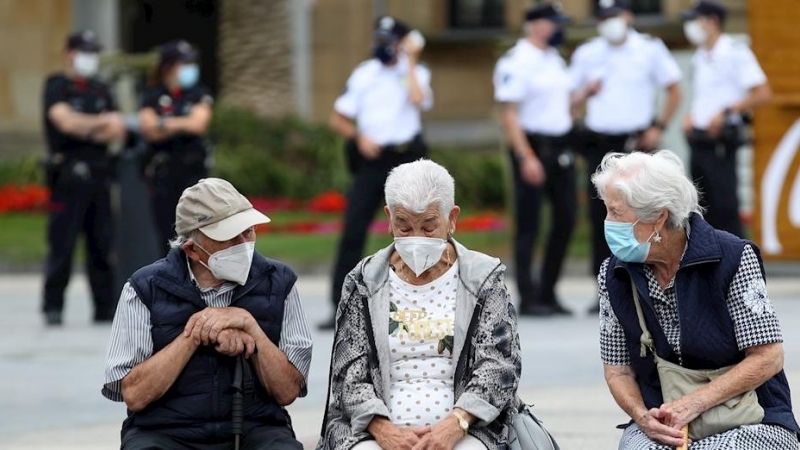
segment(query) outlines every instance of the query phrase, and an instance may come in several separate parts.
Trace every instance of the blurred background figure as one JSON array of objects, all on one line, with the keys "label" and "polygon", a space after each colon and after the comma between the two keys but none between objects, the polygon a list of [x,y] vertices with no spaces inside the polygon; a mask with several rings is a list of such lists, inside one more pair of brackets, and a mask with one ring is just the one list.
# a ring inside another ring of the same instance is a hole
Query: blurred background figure
[{"label": "blurred background figure", "polygon": [[46,161],[46,181],[51,193],[47,234],[49,249],[46,266],[43,312],[48,325],[61,325],[64,302],[64,293],[69,281],[74,248],[79,234],[85,235],[87,271],[94,299],[94,322],[111,322],[114,314],[113,269],[111,260],[112,226],[110,191],[112,169],[108,151],[108,143],[122,141],[126,134],[122,116],[117,111],[117,107],[107,84],[95,78],[99,67],[99,54],[101,46],[94,32],[87,30],[74,33],[68,37],[64,51],[66,70],[47,79],[44,91],[44,122],[49,154]]},{"label": "blurred background figure", "polygon": [[212,117],[213,98],[207,88],[199,84],[198,52],[186,41],[180,40],[165,44],[160,49],[160,57],[151,80],[151,86],[143,94],[142,107],[139,114],[141,131],[149,145],[144,160],[144,175],[147,180],[160,244],[165,255],[169,249],[168,242],[174,235],[174,212],[183,190],[207,176],[211,165],[212,151],[210,144],[205,137]]},{"label": "blurred background figure", "polygon": [[[569,19],[562,15],[558,4],[544,3],[528,10],[525,15],[524,37],[498,61],[494,74],[495,100],[501,103],[501,122],[509,143],[514,182],[514,215],[515,219],[514,256],[518,289],[520,294],[520,314],[539,316],[571,313],[556,300],[555,290],[575,221],[576,198],[574,156],[569,141],[572,122],[570,111],[570,84],[565,61],[555,48],[563,37],[562,25]],[[538,287],[532,277],[532,265],[533,251],[539,230],[541,204],[543,193],[551,204],[550,232]]]},{"label": "blurred background figure", "polygon": [[[331,298],[335,306],[338,302],[345,277],[361,259],[369,226],[383,199],[384,184],[391,169],[401,164],[414,161],[426,155],[427,149],[422,136],[421,112],[433,107],[433,95],[430,85],[431,72],[418,62],[425,41],[418,32],[413,31],[404,23],[392,17],[384,16],[378,19],[373,37],[372,58],[359,65],[348,79],[345,92],[336,100],[329,124],[332,129],[347,140],[345,145],[348,165],[353,178],[348,196],[342,235],[338,248],[334,270]],[[334,329],[334,320],[332,316],[329,320],[319,325],[323,329]]]},{"label": "blurred background figure", "polygon": [[[664,43],[658,38],[641,34],[632,28],[633,14],[627,2],[618,0],[600,0],[598,7],[599,22],[597,28],[599,36],[579,46],[572,56],[570,70],[574,91],[574,101],[577,105],[586,102],[585,132],[582,137],[581,152],[587,163],[587,188],[589,192],[589,209],[591,232],[592,274],[598,273],[602,262],[611,254],[604,237],[603,227],[606,209],[588,179],[609,151],[653,150],[659,145],[662,134],[679,105],[681,71]],[[655,104],[657,89],[665,89],[666,99],[662,112],[656,116]],[[599,311],[596,303],[591,311]]]},{"label": "blurred background figure", "polygon": [[705,219],[715,228],[730,232],[740,237],[745,237],[740,219],[737,186],[736,153],[743,143],[743,128],[750,123],[752,110],[769,102],[771,95],[766,76],[753,53],[744,43],[736,42],[728,35],[723,32],[727,11],[721,3],[703,0],[697,3],[693,9],[684,12],[684,31],[688,41],[698,48],[692,60],[693,74],[693,93],[690,114],[683,118],[683,128],[691,150],[690,165],[692,177],[701,192],[702,205],[705,209]]}]

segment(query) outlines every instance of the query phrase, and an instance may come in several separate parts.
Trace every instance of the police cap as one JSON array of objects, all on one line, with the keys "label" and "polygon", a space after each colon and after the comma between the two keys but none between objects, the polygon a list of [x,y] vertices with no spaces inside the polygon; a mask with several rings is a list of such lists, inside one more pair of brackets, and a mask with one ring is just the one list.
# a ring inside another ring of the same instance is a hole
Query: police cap
[{"label": "police cap", "polygon": [[376,39],[393,42],[403,39],[410,31],[409,26],[403,22],[390,16],[382,16],[377,19],[375,29],[374,36]]},{"label": "police cap", "polygon": [[198,52],[186,40],[180,40],[166,43],[160,47],[160,53],[161,65],[182,62],[192,62],[197,60],[198,56]]},{"label": "police cap", "polygon": [[619,15],[625,11],[630,11],[630,6],[628,2],[624,0],[599,0],[598,5],[597,14],[600,19],[604,19],[615,16]]},{"label": "police cap", "polygon": [[102,47],[95,32],[91,30],[81,30],[83,31],[78,31],[71,34],[67,37],[66,48],[68,51],[99,52],[102,48]]},{"label": "police cap", "polygon": [[540,4],[528,9],[525,14],[525,20],[530,21],[542,19],[546,19],[556,23],[563,24],[570,21],[569,17],[562,14],[562,8],[560,3],[556,2],[552,3],[549,2]]},{"label": "police cap", "polygon": [[716,16],[722,24],[724,21],[727,14],[727,10],[723,4],[719,2],[711,0],[702,0],[695,2],[692,9],[686,10],[681,13],[682,17],[686,20],[692,20],[702,16],[703,17]]}]

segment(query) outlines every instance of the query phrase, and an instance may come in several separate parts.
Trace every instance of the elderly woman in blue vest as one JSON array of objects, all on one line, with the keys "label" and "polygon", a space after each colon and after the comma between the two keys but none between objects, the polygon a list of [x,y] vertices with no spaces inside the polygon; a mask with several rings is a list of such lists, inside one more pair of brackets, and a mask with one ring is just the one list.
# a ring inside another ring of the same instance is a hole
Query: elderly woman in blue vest
[{"label": "elderly woman in blue vest", "polygon": [[515,312],[504,283],[505,267],[499,260],[467,249],[452,238],[460,208],[454,204],[454,178],[442,167],[426,159],[398,166],[390,172],[385,185],[386,212],[395,243],[360,262],[347,277],[337,312],[328,401],[319,449],[339,450],[406,449],[455,449],[460,450],[505,448],[507,437],[506,421],[516,406],[521,364]]},{"label": "elderly woman in blue vest", "polygon": [[184,190],[177,206],[175,227],[178,234],[167,257],[137,271],[124,286],[112,327],[103,395],[114,401],[124,401],[128,408],[128,416],[122,426],[122,450],[162,449],[186,449],[213,450],[234,448],[232,384],[236,381],[240,389],[251,380],[252,388],[244,391],[241,443],[242,449],[303,449],[295,438],[285,406],[304,395],[312,348],[311,336],[295,285],[296,276],[287,265],[266,258],[255,252],[255,226],[270,221],[227,181],[209,177]]},{"label": "elderly woman in blue vest", "polygon": [[[782,336],[779,321],[766,291],[762,263],[757,246],[728,233],[714,229],[702,219],[696,187],[685,175],[681,160],[668,150],[653,153],[607,154],[591,179],[607,208],[605,235],[613,256],[605,261],[598,275],[601,302],[600,323],[601,352],[607,384],[617,403],[632,419],[623,434],[619,449],[670,449],[683,443],[681,428],[706,411],[748,391],[754,390],[765,415],[759,423],[738,426],[734,424],[727,430],[693,441],[690,449],[798,449],[797,424],[792,412],[788,383],[783,370]],[[733,366],[728,372],[701,388],[670,402],[664,402],[659,377],[651,351],[642,352],[640,341],[642,335],[632,285],[636,286],[646,326],[652,335],[656,354],[672,363],[691,369],[716,369]]]}]

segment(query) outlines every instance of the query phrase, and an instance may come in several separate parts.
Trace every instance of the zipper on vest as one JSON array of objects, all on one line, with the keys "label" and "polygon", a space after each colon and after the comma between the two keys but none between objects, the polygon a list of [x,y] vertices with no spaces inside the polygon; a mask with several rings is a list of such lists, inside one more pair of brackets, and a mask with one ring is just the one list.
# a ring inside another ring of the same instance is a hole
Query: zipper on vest
[{"label": "zipper on vest", "polygon": [[712,259],[707,259],[693,262],[679,267],[675,275],[673,286],[675,290],[675,298],[677,311],[679,331],[680,333],[679,337],[680,349],[681,351],[678,355],[678,362],[680,366],[683,366],[684,335],[684,326],[681,315],[680,310],[678,292],[678,276],[682,269],[708,263],[719,261],[721,259],[716,258]]}]

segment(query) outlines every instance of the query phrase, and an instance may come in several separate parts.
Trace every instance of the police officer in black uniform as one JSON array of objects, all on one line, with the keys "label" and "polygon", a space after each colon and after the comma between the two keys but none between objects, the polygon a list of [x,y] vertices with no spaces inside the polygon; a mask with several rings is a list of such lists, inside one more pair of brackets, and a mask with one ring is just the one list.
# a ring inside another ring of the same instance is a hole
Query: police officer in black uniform
[{"label": "police officer in black uniform", "polygon": [[83,232],[86,242],[87,271],[93,295],[95,322],[111,322],[114,314],[113,269],[110,256],[112,240],[112,223],[110,193],[111,166],[107,148],[109,143],[124,140],[126,134],[123,118],[118,112],[108,85],[94,78],[97,72],[101,47],[95,34],[88,30],[69,35],[65,49],[67,71],[48,77],[44,93],[44,122],[49,152],[46,164],[46,180],[51,193],[47,237],[49,248],[46,266],[43,312],[48,325],[61,325],[65,290],[70,278],[73,252],[78,235]]},{"label": "police officer in black uniform", "polygon": [[151,87],[144,92],[139,118],[141,130],[149,146],[144,159],[144,172],[152,198],[152,205],[158,234],[165,253],[169,250],[168,241],[174,237],[174,212],[183,190],[207,176],[211,159],[211,146],[205,138],[212,116],[213,98],[207,88],[199,84],[198,52],[186,41],[180,40],[163,45],[160,49],[160,59],[151,81]]}]

